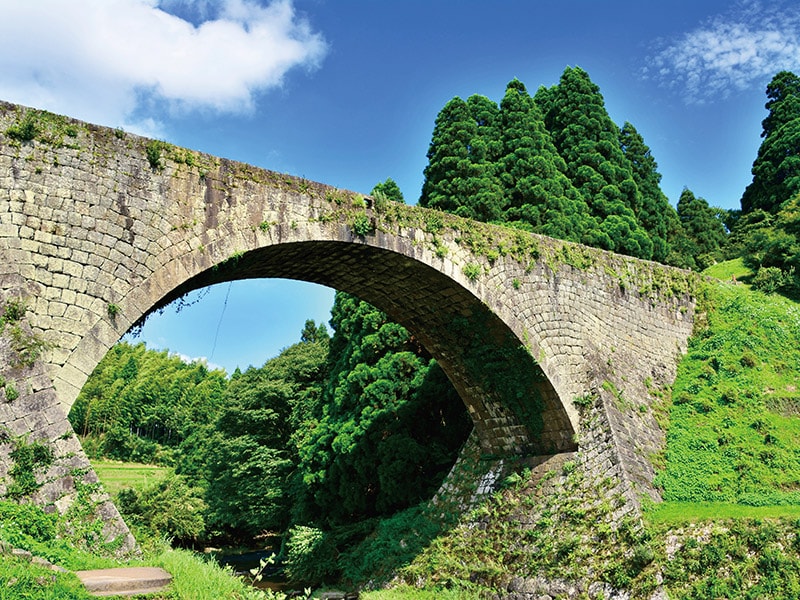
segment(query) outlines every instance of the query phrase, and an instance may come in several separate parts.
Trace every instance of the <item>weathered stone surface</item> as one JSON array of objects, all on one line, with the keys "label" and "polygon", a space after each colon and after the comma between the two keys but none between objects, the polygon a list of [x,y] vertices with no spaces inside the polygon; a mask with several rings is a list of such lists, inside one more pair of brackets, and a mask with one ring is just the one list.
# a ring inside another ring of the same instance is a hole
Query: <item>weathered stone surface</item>
[{"label": "weathered stone surface", "polygon": [[[420,208],[378,204],[372,199],[305,180],[165,145],[160,150],[144,138],[39,113],[39,136],[23,143],[4,134],[28,109],[0,103],[0,304],[21,297],[31,309],[26,318],[32,332],[50,343],[50,349],[31,368],[14,368],[10,349],[0,374],[18,387],[19,399],[0,405],[0,423],[6,431],[52,441],[71,434],[65,416],[95,365],[124,333],[156,308],[205,285],[244,278],[273,277],[300,279],[355,293],[407,327],[441,364],[461,396],[475,424],[475,443],[495,460],[579,453],[576,460],[596,477],[615,477],[635,512],[641,492],[655,496],[649,456],[663,447],[663,436],[653,416],[654,390],[670,383],[692,327],[694,310],[690,276],[685,272],[560,241],[467,221]],[[590,428],[572,401],[593,397]],[[60,507],[56,481],[47,484],[40,495]],[[77,456],[88,466],[81,451],[63,444],[56,462]],[[0,444],[0,478],[8,473],[9,444]],[[77,134],[64,137],[64,122]]]}]

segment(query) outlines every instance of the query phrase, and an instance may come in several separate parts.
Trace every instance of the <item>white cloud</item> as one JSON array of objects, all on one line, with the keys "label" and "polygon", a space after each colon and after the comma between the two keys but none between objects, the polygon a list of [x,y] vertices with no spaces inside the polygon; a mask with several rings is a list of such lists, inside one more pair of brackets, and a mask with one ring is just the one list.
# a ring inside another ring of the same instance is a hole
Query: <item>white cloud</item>
[{"label": "white cloud", "polygon": [[173,352],[168,355],[178,358],[187,365],[200,364],[211,370],[220,370],[225,371],[224,367],[212,362],[209,362],[208,358],[204,356],[198,357],[192,357],[182,353],[177,352]]},{"label": "white cloud", "polygon": [[743,4],[726,15],[718,16],[677,40],[661,44],[656,54],[649,59],[645,75],[665,86],[678,90],[689,103],[702,103],[712,98],[728,96],[732,91],[750,88],[755,85],[762,87],[779,70],[797,70],[800,66],[800,8],[772,2],[767,6],[757,2]]},{"label": "white cloud", "polygon": [[328,49],[320,33],[315,33],[307,22],[296,15],[291,0],[274,0],[264,6],[257,0],[202,0],[193,6],[185,0],[77,0],[68,3],[63,0],[3,1],[0,22],[0,99],[47,109],[103,124],[144,129],[154,126],[151,115],[142,116],[145,107],[165,101],[170,108],[207,109],[226,112],[239,112],[253,109],[256,94],[281,85],[286,72],[295,67],[316,68]]}]

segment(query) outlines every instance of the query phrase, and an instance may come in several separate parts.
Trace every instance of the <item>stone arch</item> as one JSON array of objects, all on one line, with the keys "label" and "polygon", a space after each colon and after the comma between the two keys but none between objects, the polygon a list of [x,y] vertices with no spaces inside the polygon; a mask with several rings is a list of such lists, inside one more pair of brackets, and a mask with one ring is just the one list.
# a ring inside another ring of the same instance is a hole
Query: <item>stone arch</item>
[{"label": "stone arch", "polygon": [[[694,320],[696,279],[686,272],[511,229],[478,223],[429,210],[384,202],[321,184],[18,106],[0,103],[0,301],[22,297],[30,302],[25,327],[51,344],[51,351],[23,370],[0,360],[0,375],[21,393],[17,401],[0,403],[0,425],[14,434],[49,440],[63,463],[50,468],[50,483],[37,500],[44,504],[68,497],[73,468],[89,466],[64,414],[101,358],[140,317],[191,289],[218,281],[258,276],[290,276],[353,291],[408,327],[443,365],[472,413],[484,452],[502,456],[560,452],[578,447],[577,459],[594,478],[618,481],[617,489],[634,508],[642,491],[657,498],[649,456],[662,450],[665,436],[654,415],[660,401],[655,394],[674,380],[677,357],[685,350]],[[41,130],[37,138],[23,142],[1,135],[28,115],[38,120]],[[0,444],[0,494],[9,464],[10,443]],[[66,123],[75,134],[62,144]],[[579,414],[574,401],[592,409]]]},{"label": "stone arch", "polygon": [[[228,255],[227,259],[208,265],[213,259],[199,261],[196,252],[189,252],[172,260],[115,304],[119,311],[113,320],[118,329],[108,330],[106,321],[100,321],[76,348],[62,369],[90,372],[118,338],[119,327],[127,327],[183,295],[203,287],[232,280],[258,278],[287,278],[307,281],[346,291],[371,303],[411,331],[441,365],[461,397],[473,421],[483,452],[500,456],[556,453],[575,449],[574,431],[559,396],[516,332],[465,284],[451,275],[458,270],[446,260],[438,260],[438,269],[425,262],[425,257],[409,256],[408,249],[416,247],[396,238],[393,243],[369,244],[360,239],[334,240],[322,239],[268,243]],[[63,403],[67,411],[74,398]],[[228,251],[229,241],[219,245]]]}]

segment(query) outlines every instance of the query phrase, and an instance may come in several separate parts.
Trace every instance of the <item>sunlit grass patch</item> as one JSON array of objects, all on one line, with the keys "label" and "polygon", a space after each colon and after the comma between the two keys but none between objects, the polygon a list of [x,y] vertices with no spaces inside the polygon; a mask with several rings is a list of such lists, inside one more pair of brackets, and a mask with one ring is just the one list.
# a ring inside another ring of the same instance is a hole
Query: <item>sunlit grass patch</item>
[{"label": "sunlit grass patch", "polygon": [[738,504],[712,502],[664,502],[650,507],[644,513],[646,521],[653,524],[681,524],[693,522],[711,521],[731,519],[800,518],[800,505],[750,506]]},{"label": "sunlit grass patch", "polygon": [[166,467],[136,463],[123,462],[104,460],[91,460],[92,465],[106,491],[112,496],[123,488],[142,487],[166,476],[169,469]]},{"label": "sunlit grass patch", "polygon": [[364,593],[359,596],[364,600],[472,600],[482,598],[477,592],[473,593],[463,590],[455,590],[439,589],[431,590],[414,588],[406,586],[395,588]]},{"label": "sunlit grass patch", "polygon": [[732,281],[748,283],[754,274],[743,262],[741,258],[722,262],[712,265],[704,270],[702,274],[724,281]]}]

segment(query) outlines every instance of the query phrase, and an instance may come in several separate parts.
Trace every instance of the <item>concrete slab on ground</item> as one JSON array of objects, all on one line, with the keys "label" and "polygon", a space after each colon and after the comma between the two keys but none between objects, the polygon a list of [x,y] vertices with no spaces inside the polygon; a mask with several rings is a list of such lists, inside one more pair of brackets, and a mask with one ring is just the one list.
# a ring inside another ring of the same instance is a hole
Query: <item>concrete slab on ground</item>
[{"label": "concrete slab on ground", "polygon": [[89,593],[95,596],[128,596],[152,593],[161,591],[169,585],[172,579],[171,575],[161,568],[149,567],[129,567],[121,568],[77,571],[76,574],[86,588]]}]

